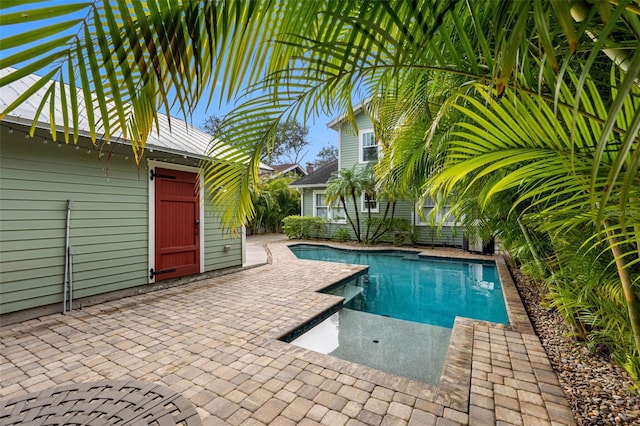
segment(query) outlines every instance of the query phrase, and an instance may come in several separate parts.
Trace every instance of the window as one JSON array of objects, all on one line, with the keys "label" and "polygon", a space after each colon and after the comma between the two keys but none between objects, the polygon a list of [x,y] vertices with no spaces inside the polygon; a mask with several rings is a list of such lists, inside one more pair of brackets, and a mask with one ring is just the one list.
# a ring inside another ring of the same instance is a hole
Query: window
[{"label": "window", "polygon": [[322,192],[314,191],[313,203],[313,215],[317,217],[321,217],[325,219],[328,219],[334,222],[342,223],[346,222],[346,217],[344,213],[344,210],[340,204],[333,206],[327,206],[325,202],[325,194]]},{"label": "window", "polygon": [[314,193],[314,216],[324,218],[328,218],[328,209],[324,201],[324,193]]},{"label": "window", "polygon": [[371,212],[377,213],[379,211],[376,196],[375,194],[363,193],[362,198],[362,211],[364,212],[368,212],[368,211],[369,206],[371,208]]},{"label": "window", "polygon": [[378,147],[373,130],[364,130],[359,133],[360,147],[360,161],[361,163],[373,161],[377,161],[378,157]]},{"label": "window", "polygon": [[[416,213],[416,225],[426,226],[427,225],[431,225],[431,219],[432,212],[435,208],[435,202],[432,198],[428,197],[423,205],[424,219],[420,217],[420,215]],[[453,216],[451,215],[449,206],[445,206],[440,209],[434,218],[434,223],[436,227],[441,224],[445,226],[452,226],[456,225],[456,223]]]}]

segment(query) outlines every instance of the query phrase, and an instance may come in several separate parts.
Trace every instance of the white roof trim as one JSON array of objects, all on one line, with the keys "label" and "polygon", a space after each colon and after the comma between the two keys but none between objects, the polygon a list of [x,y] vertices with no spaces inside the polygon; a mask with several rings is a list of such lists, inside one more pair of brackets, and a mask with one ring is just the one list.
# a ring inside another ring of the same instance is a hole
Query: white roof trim
[{"label": "white roof trim", "polygon": [[[298,169],[303,175],[307,175],[307,172],[300,165],[296,163],[288,168],[278,171],[278,175],[283,174],[293,170]],[[275,169],[271,168],[271,169],[275,171]]]},{"label": "white roof trim", "polygon": [[[345,113],[340,116],[334,119],[327,123],[327,127],[336,131],[338,130],[338,125],[348,117],[348,113]],[[365,102],[361,102],[355,107],[353,111],[354,115],[356,115],[363,111],[365,106]]]},{"label": "white roof trim", "polygon": [[289,187],[294,188],[315,188],[326,187],[327,185],[327,183],[322,183],[318,184],[304,184],[300,185],[290,184]]}]

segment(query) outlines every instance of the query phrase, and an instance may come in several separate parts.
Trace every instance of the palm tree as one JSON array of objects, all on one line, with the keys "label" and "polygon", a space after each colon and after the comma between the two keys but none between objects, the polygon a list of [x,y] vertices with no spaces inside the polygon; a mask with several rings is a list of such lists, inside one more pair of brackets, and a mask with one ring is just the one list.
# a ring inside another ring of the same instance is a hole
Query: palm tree
[{"label": "palm tree", "polygon": [[[159,109],[169,113],[174,106],[188,119],[199,100],[207,98],[207,83],[214,81],[223,85],[225,100],[238,95],[245,85],[253,96],[228,117],[223,129],[226,142],[241,148],[237,151],[214,147],[218,161],[206,165],[206,181],[223,181],[227,190],[208,193],[211,200],[227,207],[223,219],[231,227],[244,223],[253,214],[248,187],[256,182],[260,153],[263,145],[274,145],[278,123],[300,116],[309,118],[319,111],[345,110],[353,117],[352,94],[362,89],[365,95],[388,93],[408,83],[436,79],[443,75],[460,83],[479,80],[495,86],[500,96],[507,87],[519,87],[518,76],[535,79],[537,58],[543,58],[543,66],[562,74],[576,64],[583,65],[574,93],[579,100],[584,82],[600,53],[610,54],[628,70],[607,116],[600,140],[602,145],[610,134],[624,99],[628,97],[640,69],[640,52],[638,48],[638,0],[576,4],[550,0],[526,2],[493,1],[445,2],[434,0],[403,2],[368,0],[318,0],[305,3],[231,0],[225,1],[139,3],[101,1],[41,7],[37,2],[3,14],[0,25],[27,23],[39,26],[20,33],[4,30],[0,47],[15,50],[2,56],[0,67],[22,66],[0,80],[0,87],[32,72],[44,71],[43,79],[0,113],[1,118],[41,88],[47,92],[42,108],[58,94],[71,113],[59,117],[66,142],[77,137],[77,124],[73,118],[79,104],[75,96],[70,96],[62,83],[69,83],[71,94],[80,88],[85,105],[96,105],[96,114],[88,114],[93,136],[119,134],[131,142],[138,161],[142,155],[146,137],[156,127]],[[625,149],[632,148],[633,138],[625,139]],[[577,27],[572,12],[582,21]],[[633,128],[640,122],[640,116],[635,116]],[[56,23],[44,20],[56,16]]]},{"label": "palm tree", "polygon": [[[465,97],[466,105],[457,107],[470,121],[460,124],[449,140],[442,170],[425,184],[431,194],[456,192],[462,194],[474,194],[481,206],[486,206],[503,192],[512,196],[511,211],[523,211],[516,219],[521,227],[530,227],[549,235],[552,241],[563,239],[566,234],[575,230],[592,229],[594,233],[585,237],[584,246],[594,251],[610,250],[625,295],[630,327],[635,340],[636,350],[640,352],[640,302],[637,295],[637,285],[640,280],[640,253],[638,247],[640,224],[640,176],[637,162],[619,149],[631,128],[640,103],[632,98],[627,99],[617,120],[613,134],[607,139],[607,146],[598,161],[599,166],[595,180],[592,175],[594,159],[597,155],[602,123],[607,114],[606,105],[593,81],[587,81],[584,87],[589,100],[589,116],[574,113],[571,96],[566,84],[561,82],[560,102],[556,113],[552,101],[536,94],[524,94],[509,90],[505,91],[505,102],[482,103],[470,96]],[[613,88],[619,77],[614,68],[611,78]],[[576,144],[567,132],[573,125]],[[603,205],[600,194],[612,193]],[[473,190],[479,180],[483,182],[481,191]],[[640,88],[635,87],[631,92],[640,97]],[[617,173],[622,177],[613,181],[608,178]],[[487,97],[485,89],[479,88],[481,97]],[[593,198],[602,204],[592,208]],[[491,176],[499,177],[490,181],[483,179]],[[636,131],[635,144],[640,143]]]},{"label": "palm tree", "polygon": [[[362,242],[358,204],[358,200],[365,189],[365,181],[363,178],[362,171],[354,165],[351,169],[340,169],[328,180],[325,195],[325,201],[328,206],[332,205],[339,201],[342,206],[346,217],[354,232],[357,242]],[[355,217],[355,223],[352,218],[347,207],[347,200],[348,198],[354,207]]]},{"label": "palm tree", "polygon": [[[598,2],[539,0],[520,2],[500,0],[440,1],[318,0],[305,3],[225,1],[147,3],[101,2],[40,8],[29,3],[22,10],[1,14],[0,25],[38,21],[47,16],[60,17],[58,23],[1,38],[2,49],[25,47],[1,58],[0,67],[22,66],[0,80],[0,87],[28,73],[45,70],[43,79],[0,113],[0,118],[38,90],[47,91],[41,109],[57,95],[69,109],[60,119],[66,142],[78,137],[74,117],[79,104],[58,81],[68,83],[72,94],[80,89],[86,105],[97,105],[90,119],[93,135],[118,133],[130,140],[139,161],[148,132],[157,127],[158,110],[169,112],[174,105],[188,118],[211,81],[222,83],[226,99],[240,94],[246,84],[246,99],[223,122],[220,143],[211,147],[217,158],[204,164],[204,175],[210,189],[207,198],[226,207],[222,220],[234,228],[254,215],[249,188],[257,182],[261,147],[274,145],[279,122],[311,117],[320,112],[345,111],[347,120],[354,120],[353,96],[381,98],[386,105],[402,101],[407,112],[418,111],[421,120],[402,120],[403,128],[396,133],[413,135],[411,149],[400,139],[389,139],[389,158],[410,158],[406,166],[396,162],[379,170],[408,187],[432,177],[431,185],[444,193],[465,197],[458,175],[469,172],[482,176],[507,166],[511,172],[482,194],[485,204],[508,188],[519,190],[514,207],[528,201],[538,210],[528,220],[549,223],[549,234],[581,225],[586,220],[594,224],[588,243],[612,250],[629,306],[637,349],[640,353],[640,324],[631,311],[638,280],[633,269],[640,263],[638,252],[637,178],[640,161],[640,113],[637,90],[640,67],[640,5],[637,0]],[[610,81],[597,81],[596,88],[608,96],[595,106],[590,76],[611,64],[620,69]],[[526,142],[519,133],[531,129],[537,120],[545,124],[543,141],[534,131]],[[449,140],[445,126],[457,122],[461,112],[459,134]],[[481,129],[489,122],[504,138],[497,140]],[[552,123],[548,110],[562,118],[560,127]],[[553,175],[548,163],[570,173]],[[86,12],[85,19],[72,19],[78,11]],[[590,133],[587,153],[582,136]],[[522,110],[521,101],[534,109]],[[64,32],[79,24],[79,31]],[[224,184],[226,191],[212,190]]]}]

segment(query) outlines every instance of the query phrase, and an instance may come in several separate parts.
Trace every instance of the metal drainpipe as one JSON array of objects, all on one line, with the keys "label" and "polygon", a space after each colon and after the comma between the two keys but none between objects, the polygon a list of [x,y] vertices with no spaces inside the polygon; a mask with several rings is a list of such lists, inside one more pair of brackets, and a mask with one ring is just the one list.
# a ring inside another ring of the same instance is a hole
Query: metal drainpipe
[{"label": "metal drainpipe", "polygon": [[69,271],[70,267],[69,256],[69,245],[70,223],[70,219],[71,209],[73,202],[72,200],[67,200],[67,212],[66,216],[65,239],[65,260],[64,271],[63,294],[63,309],[62,313],[66,315],[67,305],[67,293],[69,282]]},{"label": "metal drainpipe", "polygon": [[68,287],[69,285],[69,297],[68,310],[69,312],[73,310],[73,254],[73,247],[69,246],[68,250],[69,274]]}]

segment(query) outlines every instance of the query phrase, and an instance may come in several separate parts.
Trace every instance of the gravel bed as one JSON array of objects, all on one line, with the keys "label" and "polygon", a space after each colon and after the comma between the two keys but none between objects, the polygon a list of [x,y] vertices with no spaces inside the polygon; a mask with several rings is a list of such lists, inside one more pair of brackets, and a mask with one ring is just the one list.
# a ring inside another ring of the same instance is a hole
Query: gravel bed
[{"label": "gravel bed", "polygon": [[533,325],[547,353],[579,425],[640,425],[640,393],[632,391],[633,382],[625,370],[615,364],[605,355],[597,353],[593,354],[569,337],[569,329],[558,312],[541,304],[542,294],[540,286],[515,270],[516,284]]}]

